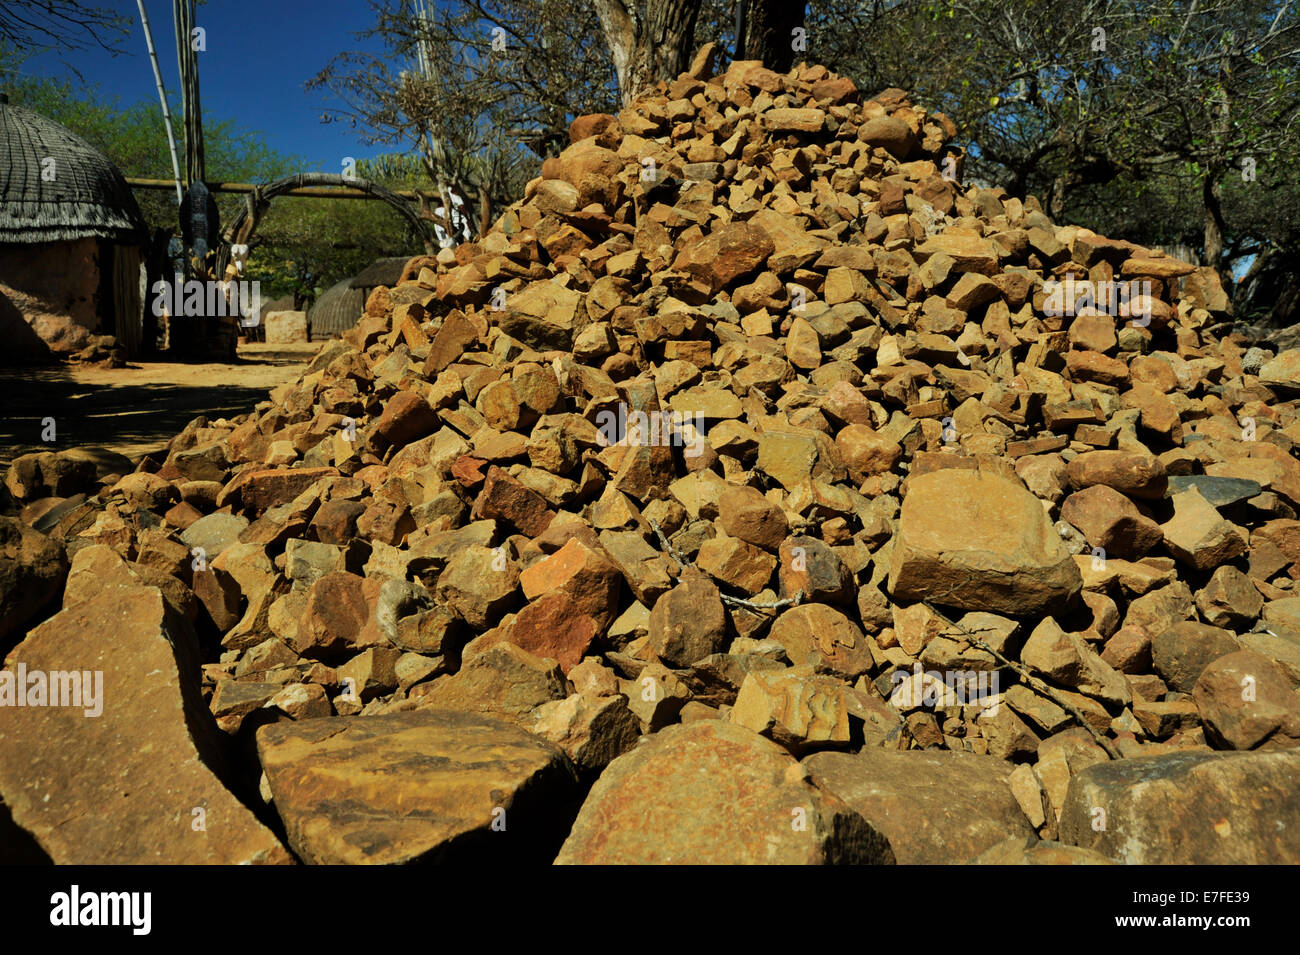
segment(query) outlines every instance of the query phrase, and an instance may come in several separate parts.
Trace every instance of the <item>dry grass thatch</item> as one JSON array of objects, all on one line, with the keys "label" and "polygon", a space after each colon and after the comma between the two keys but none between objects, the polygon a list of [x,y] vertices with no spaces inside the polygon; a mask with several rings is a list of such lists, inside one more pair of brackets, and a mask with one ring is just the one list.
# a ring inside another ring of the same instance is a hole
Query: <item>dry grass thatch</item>
[{"label": "dry grass thatch", "polygon": [[11,104],[0,96],[0,243],[30,243],[63,241],[96,236],[125,244],[144,242],[147,228],[138,206],[120,171],[101,153],[66,128],[41,115]]}]

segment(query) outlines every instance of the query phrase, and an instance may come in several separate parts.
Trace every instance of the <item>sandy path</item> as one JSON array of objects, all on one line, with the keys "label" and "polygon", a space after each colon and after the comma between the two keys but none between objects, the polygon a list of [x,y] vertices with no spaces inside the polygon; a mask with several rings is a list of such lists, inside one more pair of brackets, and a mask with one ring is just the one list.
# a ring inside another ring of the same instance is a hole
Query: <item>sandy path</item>
[{"label": "sandy path", "polygon": [[[213,419],[246,413],[265,398],[272,387],[297,377],[323,343],[298,345],[250,344],[239,348],[239,362],[192,363],[142,360],[118,369],[69,366],[29,369],[0,369],[0,467],[6,468],[13,458],[31,451],[102,447],[134,459],[159,450],[192,419],[203,414]],[[42,419],[55,418],[57,439],[50,445],[42,441]]]}]

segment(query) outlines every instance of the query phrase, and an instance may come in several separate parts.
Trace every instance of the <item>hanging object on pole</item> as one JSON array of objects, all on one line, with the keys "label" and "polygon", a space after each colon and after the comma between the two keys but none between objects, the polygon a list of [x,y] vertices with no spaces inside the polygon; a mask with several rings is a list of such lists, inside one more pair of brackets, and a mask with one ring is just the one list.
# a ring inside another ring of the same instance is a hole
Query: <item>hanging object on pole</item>
[{"label": "hanging object on pole", "polygon": [[199,89],[198,52],[205,48],[201,31],[194,24],[195,0],[173,0],[173,11],[176,34],[178,65],[184,115],[186,180],[188,185],[181,207],[181,228],[184,241],[191,254],[187,261],[200,273],[206,272],[206,255],[216,250],[220,232],[219,216],[215,200],[207,188]]}]

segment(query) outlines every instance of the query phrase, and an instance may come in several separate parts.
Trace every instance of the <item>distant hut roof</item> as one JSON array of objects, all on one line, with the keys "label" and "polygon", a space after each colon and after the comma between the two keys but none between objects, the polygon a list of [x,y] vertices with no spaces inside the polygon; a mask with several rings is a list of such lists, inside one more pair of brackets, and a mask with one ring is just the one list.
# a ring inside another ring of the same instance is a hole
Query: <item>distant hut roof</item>
[{"label": "distant hut roof", "polygon": [[366,293],[360,288],[351,287],[353,280],[343,279],[321,294],[309,311],[308,316],[312,340],[324,339],[343,332],[355,326],[364,312]]},{"label": "distant hut roof", "polygon": [[392,287],[397,284],[409,257],[393,257],[378,259],[353,278],[350,283],[352,289],[370,289],[380,286]]},{"label": "distant hut roof", "polygon": [[11,104],[0,93],[0,243],[33,243],[63,241],[96,236],[127,244],[145,241],[147,229],[135,199],[121,173],[104,155],[62,125],[29,110]]}]

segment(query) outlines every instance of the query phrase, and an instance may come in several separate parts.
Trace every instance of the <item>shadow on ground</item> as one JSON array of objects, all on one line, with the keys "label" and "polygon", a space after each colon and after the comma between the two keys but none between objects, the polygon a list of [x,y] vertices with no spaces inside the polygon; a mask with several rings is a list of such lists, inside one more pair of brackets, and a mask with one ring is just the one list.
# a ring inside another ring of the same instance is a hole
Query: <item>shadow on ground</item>
[{"label": "shadow on ground", "polygon": [[[35,451],[60,450],[76,447],[109,447],[135,459],[148,450],[161,448],[192,419],[203,414],[212,419],[246,414],[268,397],[268,388],[203,382],[212,375],[197,376],[193,386],[171,382],[131,383],[128,377],[111,384],[94,384],[76,380],[62,365],[0,370],[0,465],[5,468],[15,457]],[[274,354],[264,354],[251,361],[242,361],[230,368],[301,363],[301,356],[291,356],[287,361]],[[43,420],[54,418],[57,439],[49,444],[42,440]],[[148,363],[132,363],[132,368],[148,369]]]}]

